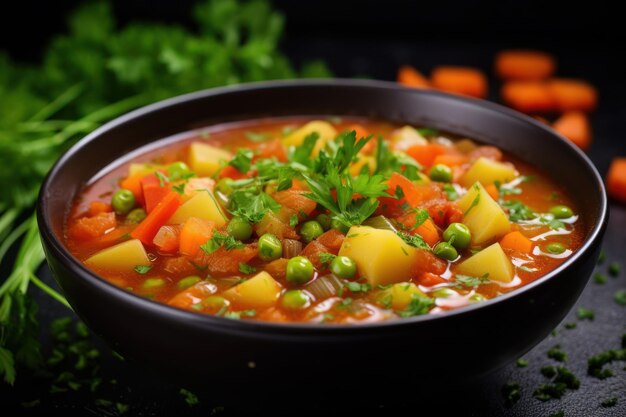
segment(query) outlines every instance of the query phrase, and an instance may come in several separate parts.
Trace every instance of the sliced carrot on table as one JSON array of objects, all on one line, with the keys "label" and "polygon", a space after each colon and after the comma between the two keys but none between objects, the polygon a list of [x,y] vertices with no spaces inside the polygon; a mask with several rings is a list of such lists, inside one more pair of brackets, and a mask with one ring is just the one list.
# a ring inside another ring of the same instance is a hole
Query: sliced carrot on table
[{"label": "sliced carrot on table", "polygon": [[530,254],[533,248],[533,244],[531,240],[518,231],[514,231],[507,234],[499,241],[501,248],[513,250],[521,253]]},{"label": "sliced carrot on table", "polygon": [[546,83],[533,81],[512,81],[504,84],[501,90],[501,96],[504,102],[511,107],[519,111],[526,113],[542,113],[554,111],[556,107],[554,99]]},{"label": "sliced carrot on table", "polygon": [[553,128],[571,141],[583,150],[588,150],[592,140],[592,133],[590,123],[586,114],[579,111],[573,111],[562,114],[562,116],[553,123]]},{"label": "sliced carrot on table", "polygon": [[468,67],[446,66],[435,67],[431,75],[431,83],[434,88],[448,92],[480,98],[486,98],[488,86],[486,77],[483,72],[477,69]]},{"label": "sliced carrot on table", "polygon": [[429,88],[430,84],[427,78],[415,68],[408,65],[404,65],[399,68],[397,78],[398,83],[409,87],[418,88]]},{"label": "sliced carrot on table", "polygon": [[594,110],[597,105],[598,95],[597,90],[590,84],[584,80],[572,79],[553,79],[548,82],[548,88],[553,99],[556,107],[559,111],[567,111],[578,110],[586,112]]},{"label": "sliced carrot on table", "polygon": [[131,237],[138,239],[148,245],[152,245],[154,238],[161,226],[163,226],[180,206],[182,202],[181,197],[176,191],[170,191],[147,216],[131,233]]},{"label": "sliced carrot on table", "polygon": [[626,204],[626,157],[617,157],[619,158],[614,158],[610,165],[606,180],[607,189],[610,196]]},{"label": "sliced carrot on table", "polygon": [[215,228],[215,224],[213,221],[190,217],[184,224],[180,234],[179,247],[180,253],[191,257],[195,257],[200,249],[200,246],[206,243],[212,236]]},{"label": "sliced carrot on table", "polygon": [[532,50],[506,50],[501,52],[496,56],[495,63],[495,69],[496,73],[500,78],[510,80],[540,80],[548,78],[553,75],[556,67],[556,63],[553,56],[544,52]]}]

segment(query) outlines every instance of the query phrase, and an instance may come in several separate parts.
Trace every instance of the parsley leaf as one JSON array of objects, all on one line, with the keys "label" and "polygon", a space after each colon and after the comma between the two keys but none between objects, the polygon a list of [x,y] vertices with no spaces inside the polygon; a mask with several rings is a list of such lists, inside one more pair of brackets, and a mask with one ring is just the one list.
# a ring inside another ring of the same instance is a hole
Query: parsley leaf
[{"label": "parsley leaf", "polygon": [[164,185],[170,182],[170,179],[166,175],[159,171],[155,171],[155,175],[157,178],[159,182],[159,186],[162,187],[166,186]]},{"label": "parsley leaf", "polygon": [[256,193],[248,191],[241,191],[237,190],[231,194],[229,211],[234,215],[242,218],[252,223],[257,223],[270,211],[277,212],[281,206],[265,192]]},{"label": "parsley leaf", "polygon": [[259,133],[251,131],[246,131],[244,134],[248,140],[252,141],[257,143],[264,142],[271,138],[271,135],[270,135],[266,133]]},{"label": "parsley leaf", "polygon": [[213,236],[209,241],[199,247],[207,254],[212,254],[220,248],[223,247],[228,251],[235,249],[240,249],[245,246],[242,242],[237,240],[231,236],[218,231],[216,231]]},{"label": "parsley leaf", "polygon": [[252,150],[248,149],[238,149],[233,159],[229,163],[229,165],[234,167],[240,172],[244,174],[250,170],[251,164],[252,159],[254,154]]},{"label": "parsley leaf", "polygon": [[408,306],[403,310],[396,313],[401,317],[409,317],[426,314],[434,304],[434,300],[428,297],[417,294],[411,294],[411,299]]},{"label": "parsley leaf", "polygon": [[134,271],[140,274],[145,274],[151,270],[152,268],[152,266],[151,265],[145,266],[147,265],[138,265],[134,267]]},{"label": "parsley leaf", "polygon": [[347,282],[345,286],[347,289],[354,293],[358,293],[360,292],[364,293],[370,291],[372,288],[370,284],[366,283],[352,282]]},{"label": "parsley leaf", "polygon": [[489,274],[487,273],[480,277],[476,277],[458,274],[455,277],[455,282],[456,286],[463,285],[469,287],[476,287],[483,284],[488,284],[491,282],[488,278]]},{"label": "parsley leaf", "polygon": [[328,264],[331,262],[335,259],[336,255],[326,252],[322,252],[318,254],[319,258],[319,259],[322,264]]},{"label": "parsley leaf", "polygon": [[444,191],[449,201],[454,201],[458,199],[459,197],[458,193],[455,188],[452,184],[445,184],[443,187],[443,191]]},{"label": "parsley leaf", "polygon": [[248,264],[244,263],[239,263],[239,271],[243,273],[244,274],[251,274],[255,272],[256,272],[256,268]]},{"label": "parsley leaf", "polygon": [[502,201],[501,204],[504,208],[508,209],[510,221],[514,222],[518,222],[522,220],[527,220],[531,219],[535,217],[535,213],[527,206],[523,203],[519,201],[515,200]]},{"label": "parsley leaf", "polygon": [[397,234],[403,241],[409,245],[417,248],[426,250],[430,251],[431,250],[430,246],[426,243],[420,235],[416,234],[413,235],[402,232],[397,232]]}]

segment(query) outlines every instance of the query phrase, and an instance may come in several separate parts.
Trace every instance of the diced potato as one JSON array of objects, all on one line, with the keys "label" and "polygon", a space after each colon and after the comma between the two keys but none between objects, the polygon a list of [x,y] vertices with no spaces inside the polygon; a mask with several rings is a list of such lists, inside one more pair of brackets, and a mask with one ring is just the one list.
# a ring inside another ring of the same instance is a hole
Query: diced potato
[{"label": "diced potato", "polygon": [[455,272],[459,274],[467,275],[477,277],[481,277],[487,274],[489,279],[493,281],[498,281],[508,283],[514,278],[514,269],[511,262],[502,249],[499,243],[495,243],[490,246],[482,250],[458,265]]},{"label": "diced potato", "polygon": [[239,284],[223,293],[224,297],[235,304],[239,307],[248,308],[262,308],[274,305],[280,294],[282,286],[276,281],[273,278],[269,273],[262,271],[253,277]]},{"label": "diced potato", "polygon": [[300,128],[292,132],[283,139],[283,144],[287,146],[300,146],[308,135],[314,132],[318,133],[319,137],[313,150],[312,154],[317,155],[327,142],[332,140],[336,137],[338,133],[331,123],[325,121],[317,120],[315,121],[311,121]]},{"label": "diced potato", "polygon": [[483,186],[491,185],[497,181],[503,184],[515,179],[519,174],[512,165],[492,160],[492,159],[481,157],[476,160],[460,179],[461,185],[467,187],[479,181]]},{"label": "diced potato", "polygon": [[376,229],[366,226],[353,226],[349,231],[340,248],[339,255],[350,257],[356,264],[359,272],[372,286],[389,284],[408,280],[412,268],[416,260],[416,248],[406,244],[395,232],[388,230]]},{"label": "diced potato", "polygon": [[464,213],[463,223],[470,229],[472,236],[471,240],[472,244],[478,246],[496,239],[510,231],[510,223],[506,214],[499,205],[488,193],[479,182],[476,182],[463,197],[458,200],[458,204]]},{"label": "diced potato", "polygon": [[232,154],[226,150],[202,143],[198,142],[195,142],[190,145],[189,158],[189,164],[191,169],[199,176],[210,176],[220,169],[222,161],[228,161],[232,158]]},{"label": "diced potato", "polygon": [[180,206],[168,221],[168,224],[182,224],[191,217],[194,217],[206,220],[210,220],[214,222],[218,228],[226,224],[227,220],[214,196],[210,192],[202,190],[197,192],[194,196]]},{"label": "diced potato", "polygon": [[151,264],[143,245],[139,239],[132,239],[100,251],[88,258],[84,263],[90,266],[109,271],[118,272],[132,272],[136,266],[148,266]]},{"label": "diced potato", "polygon": [[426,296],[415,284],[407,282],[403,282],[401,283],[396,283],[389,288],[381,292],[379,299],[385,303],[390,303],[390,307],[395,310],[403,310],[408,306],[411,301],[413,294],[422,296]]},{"label": "diced potato", "polygon": [[152,173],[160,169],[162,169],[165,167],[163,165],[147,163],[131,163],[129,166],[129,177],[138,174],[142,174],[147,175]]},{"label": "diced potato", "polygon": [[376,159],[371,156],[360,155],[357,161],[352,164],[349,168],[350,175],[356,176],[360,173],[364,166],[368,166],[369,173],[372,174],[376,168]]},{"label": "diced potato", "polygon": [[391,132],[390,139],[393,149],[398,150],[405,151],[410,148],[417,145],[428,145],[428,140],[421,135],[414,127],[408,125],[398,129]]}]

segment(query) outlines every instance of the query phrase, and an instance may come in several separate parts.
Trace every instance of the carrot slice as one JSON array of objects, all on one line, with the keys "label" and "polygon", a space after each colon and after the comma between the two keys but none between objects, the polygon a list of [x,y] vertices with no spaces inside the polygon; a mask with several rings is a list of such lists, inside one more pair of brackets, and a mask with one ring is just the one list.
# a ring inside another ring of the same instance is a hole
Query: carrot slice
[{"label": "carrot slice", "polygon": [[191,217],[184,224],[180,234],[179,250],[181,254],[186,255],[191,257],[195,257],[199,250],[201,245],[205,244],[212,237],[215,227],[215,223],[212,221]]},{"label": "carrot slice", "polygon": [[443,155],[449,152],[449,148],[443,145],[439,144],[429,144],[425,145],[416,145],[409,148],[406,152],[418,162],[422,165],[426,167],[431,166],[437,156]]},{"label": "carrot slice", "polygon": [[85,241],[86,240],[90,240],[104,235],[107,231],[116,227],[116,222],[115,213],[111,212],[106,213],[100,213],[92,217],[83,217],[76,220],[68,229],[68,233],[73,239]]},{"label": "carrot slice", "polygon": [[626,157],[619,157],[613,159],[609,168],[608,174],[606,179],[607,189],[610,196],[622,202],[626,203]]},{"label": "carrot slice", "polygon": [[170,191],[147,216],[135,229],[131,234],[132,237],[138,239],[148,245],[152,245],[153,240],[160,227],[164,225],[167,221],[181,205],[181,196],[174,191]]},{"label": "carrot slice", "polygon": [[557,109],[564,112],[567,111],[578,110],[586,112],[594,110],[597,105],[598,95],[597,90],[591,85],[585,81],[574,79],[553,79],[548,82],[548,88]]},{"label": "carrot slice", "polygon": [[546,83],[531,81],[514,81],[505,83],[501,90],[501,96],[504,102],[511,107],[519,111],[526,113],[543,113],[555,110],[555,102],[551,92]]},{"label": "carrot slice", "polygon": [[342,233],[334,229],[332,229],[327,231],[318,237],[317,241],[326,247],[330,253],[337,254],[342,244],[345,237]]},{"label": "carrot slice", "polygon": [[432,86],[437,89],[453,93],[479,98],[486,98],[488,86],[486,75],[478,69],[467,67],[445,66],[435,67],[431,75]]},{"label": "carrot slice", "polygon": [[498,201],[499,197],[499,193],[495,184],[490,184],[486,186],[485,189],[490,196],[496,201]]},{"label": "carrot slice", "polygon": [[468,156],[461,154],[440,154],[442,155],[437,155],[434,159],[432,164],[434,165],[438,164],[442,164],[446,165],[450,167],[458,166],[466,164],[469,160]]},{"label": "carrot slice", "polygon": [[419,274],[416,280],[419,285],[422,285],[427,287],[431,287],[438,284],[445,282],[446,280],[439,276],[430,272],[424,272],[420,274]]},{"label": "carrot slice", "polygon": [[120,187],[131,191],[133,194],[136,200],[139,204],[143,205],[144,201],[143,196],[141,181],[144,177],[146,173],[139,173],[129,176],[120,181]]},{"label": "carrot slice", "polygon": [[425,222],[415,229],[415,233],[419,234],[424,240],[427,243],[432,247],[440,240],[439,231],[432,219],[428,218]]},{"label": "carrot slice", "polygon": [[397,76],[397,81],[401,84],[409,87],[418,88],[429,88],[430,84],[427,78],[415,68],[408,65],[404,65],[399,68]]},{"label": "carrot slice", "polygon": [[533,248],[533,242],[525,236],[519,231],[514,231],[507,234],[499,241],[501,248],[513,250],[521,253],[530,254]]},{"label": "carrot slice", "polygon": [[313,212],[316,207],[316,203],[312,200],[305,196],[307,192],[300,190],[289,189],[284,191],[279,191],[273,194],[272,198],[282,206],[288,208],[300,217],[301,219]]},{"label": "carrot slice", "polygon": [[89,206],[88,212],[88,216],[91,217],[101,213],[107,213],[112,211],[112,209],[111,205],[100,201],[92,201]]},{"label": "carrot slice", "polygon": [[157,205],[171,190],[171,184],[162,182],[155,174],[147,174],[141,180],[141,185],[142,193],[146,210],[149,214]]},{"label": "carrot slice", "polygon": [[563,115],[553,123],[553,128],[571,141],[584,151],[588,150],[592,140],[592,136],[591,127],[587,116],[583,113],[579,111],[572,111],[563,114]]},{"label": "carrot slice", "polygon": [[556,63],[553,56],[544,52],[532,50],[506,50],[501,52],[496,56],[495,63],[495,69],[496,73],[500,78],[510,80],[540,80],[545,79],[553,75],[556,67]]}]

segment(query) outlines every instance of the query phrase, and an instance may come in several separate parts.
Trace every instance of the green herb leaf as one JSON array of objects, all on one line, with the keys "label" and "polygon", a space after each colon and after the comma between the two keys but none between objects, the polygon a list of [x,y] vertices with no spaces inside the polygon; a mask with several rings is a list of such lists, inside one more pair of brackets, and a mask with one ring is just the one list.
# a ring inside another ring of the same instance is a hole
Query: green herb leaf
[{"label": "green herb leaf", "polygon": [[251,164],[252,159],[254,155],[253,151],[249,149],[238,149],[234,157],[229,163],[230,166],[232,166],[245,175],[250,170]]},{"label": "green herb leaf", "polygon": [[256,268],[252,266],[245,263],[239,263],[239,271],[243,273],[244,274],[251,274],[256,272]]},{"label": "green herb leaf", "polygon": [[143,265],[138,265],[134,267],[134,271],[138,273],[143,275],[149,272],[152,268],[152,267],[150,264],[149,266]]},{"label": "green herb leaf", "polygon": [[411,235],[403,232],[397,232],[397,234],[403,241],[409,245],[417,248],[426,250],[430,251],[431,249],[430,247],[424,240],[420,235],[416,234]]}]

